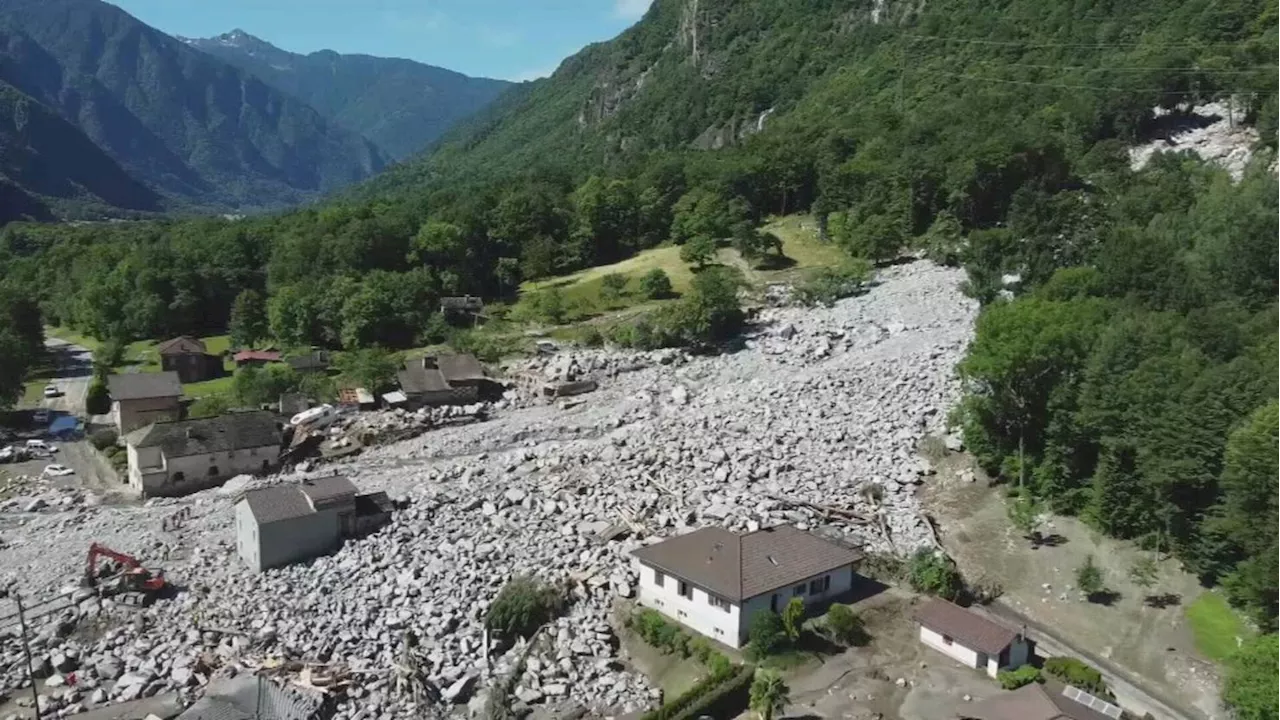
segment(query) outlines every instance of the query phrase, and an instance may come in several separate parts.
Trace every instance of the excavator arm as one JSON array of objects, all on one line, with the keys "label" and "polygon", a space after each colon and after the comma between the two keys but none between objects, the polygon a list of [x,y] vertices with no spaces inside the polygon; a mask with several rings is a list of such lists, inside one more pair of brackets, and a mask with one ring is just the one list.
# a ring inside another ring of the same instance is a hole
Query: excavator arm
[{"label": "excavator arm", "polygon": [[125,568],[125,573],[135,577],[139,586],[143,589],[151,591],[162,590],[166,584],[162,573],[158,572],[153,573],[144,568],[136,558],[121,552],[117,551],[95,542],[90,545],[87,557],[85,575],[86,585],[95,586],[98,572],[97,564],[100,557],[105,557],[115,561]]}]

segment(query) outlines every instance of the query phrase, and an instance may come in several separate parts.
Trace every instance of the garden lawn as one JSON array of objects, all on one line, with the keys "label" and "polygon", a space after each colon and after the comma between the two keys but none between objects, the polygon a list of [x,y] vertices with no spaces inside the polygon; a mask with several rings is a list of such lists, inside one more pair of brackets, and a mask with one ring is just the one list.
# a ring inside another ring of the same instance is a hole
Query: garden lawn
[{"label": "garden lawn", "polygon": [[1207,658],[1217,662],[1222,662],[1229,658],[1237,649],[1237,636],[1245,640],[1255,634],[1220,594],[1212,592],[1204,592],[1186,608],[1185,613],[1193,633],[1197,648]]}]

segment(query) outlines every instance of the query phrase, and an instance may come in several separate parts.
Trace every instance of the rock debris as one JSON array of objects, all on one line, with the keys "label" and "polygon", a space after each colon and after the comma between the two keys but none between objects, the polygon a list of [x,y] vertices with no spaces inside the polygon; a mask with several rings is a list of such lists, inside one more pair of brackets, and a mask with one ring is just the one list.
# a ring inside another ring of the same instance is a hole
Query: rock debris
[{"label": "rock debris", "polygon": [[[823,309],[772,307],[762,310],[739,350],[708,358],[671,351],[570,350],[518,362],[509,373],[548,380],[596,379],[600,388],[571,408],[512,392],[486,422],[443,427],[333,463],[312,473],[346,472],[364,492],[383,490],[407,503],[387,528],[312,562],[254,574],[236,556],[232,508],[234,493],[223,488],[137,506],[56,490],[0,504],[0,569],[32,602],[66,593],[62,608],[31,623],[42,707],[63,715],[91,706],[177,690],[194,699],[215,673],[246,672],[273,658],[345,666],[354,680],[336,712],[344,720],[445,716],[480,707],[485,691],[513,665],[519,649],[487,641],[481,620],[503,583],[520,574],[575,582],[569,614],[544,630],[515,687],[515,701],[529,705],[580,706],[601,717],[652,704],[659,694],[619,658],[613,602],[633,595],[636,578],[627,554],[641,542],[710,523],[745,532],[782,521],[842,537],[872,552],[904,555],[935,541],[914,492],[931,471],[915,453],[922,436],[940,432],[959,391],[953,369],[970,339],[978,306],[958,291],[963,272],[920,262],[884,269],[870,292]],[[138,611],[103,606],[77,586],[88,546],[96,541],[134,555],[184,588],[177,596]],[[397,690],[392,668],[408,631],[417,635],[422,672],[436,690],[428,707],[416,707]],[[27,674],[15,629],[0,623],[0,692],[20,698]],[[840,508],[864,523],[826,514],[814,506]]]}]

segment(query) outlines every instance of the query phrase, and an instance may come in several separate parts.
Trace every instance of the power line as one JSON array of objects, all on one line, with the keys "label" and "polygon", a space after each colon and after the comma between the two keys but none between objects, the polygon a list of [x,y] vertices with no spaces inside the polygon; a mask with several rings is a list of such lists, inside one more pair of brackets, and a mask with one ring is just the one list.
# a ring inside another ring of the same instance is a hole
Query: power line
[{"label": "power line", "polygon": [[1198,44],[1191,42],[1171,43],[1054,43],[998,40],[975,38],[960,38],[912,34],[905,34],[901,37],[916,40],[939,42],[1011,47],[1036,48],[1142,48],[1146,49],[1161,48],[1172,48],[1185,49],[1189,47],[1236,47],[1245,45],[1253,41],[1243,41]]},{"label": "power line", "polygon": [[[943,71],[920,71],[946,76],[975,81],[1017,85],[1047,87],[1056,88],[1134,93],[1147,92],[1165,95],[1175,95],[1182,96],[1201,95],[1204,91],[1173,91],[1160,88],[1130,88],[1061,83],[1053,83],[1038,81],[1027,81],[978,76],[961,73],[954,73]],[[1251,89],[1245,90],[1220,90],[1214,89],[1215,94],[1238,94],[1242,95],[1261,94],[1274,94],[1275,90],[1266,92]]]},{"label": "power line", "polygon": [[1176,67],[1172,68],[1155,66],[1145,67],[1108,67],[1086,66],[1067,66],[1015,63],[1001,65],[1007,67],[1069,71],[1108,72],[1173,72],[1248,75],[1269,70],[1274,71],[1280,69],[1280,66],[1268,65],[1251,66],[1254,69],[1241,69],[1237,68],[1221,69],[1186,67]]}]

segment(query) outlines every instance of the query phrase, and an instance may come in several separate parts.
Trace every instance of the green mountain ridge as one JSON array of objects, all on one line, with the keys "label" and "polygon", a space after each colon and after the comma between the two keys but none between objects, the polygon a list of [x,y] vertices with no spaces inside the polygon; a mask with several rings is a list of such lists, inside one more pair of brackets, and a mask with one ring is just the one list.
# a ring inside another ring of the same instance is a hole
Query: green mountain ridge
[{"label": "green mountain ridge", "polygon": [[264,209],[306,201],[371,176],[387,164],[382,154],[371,142],[328,121],[305,103],[270,87],[255,77],[150,28],[118,8],[97,0],[10,0],[0,6],[0,65],[9,84],[61,115],[135,177],[166,195],[172,209]]},{"label": "green mountain ridge", "polygon": [[180,38],[183,42],[253,74],[274,87],[305,102],[341,126],[362,135],[394,158],[403,159],[421,151],[450,127],[490,103],[512,84],[505,81],[467,76],[457,72],[409,60],[356,54],[341,54],[327,50],[304,54],[288,52],[238,29],[213,38],[201,39]]}]

